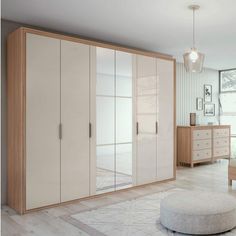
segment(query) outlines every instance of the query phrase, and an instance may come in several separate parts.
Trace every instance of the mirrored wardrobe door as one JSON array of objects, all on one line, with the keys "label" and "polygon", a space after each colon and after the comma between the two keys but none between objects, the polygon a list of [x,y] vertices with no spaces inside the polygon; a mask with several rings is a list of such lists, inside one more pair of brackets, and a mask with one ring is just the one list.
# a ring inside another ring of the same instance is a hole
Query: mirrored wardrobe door
[{"label": "mirrored wardrobe door", "polygon": [[98,47],[96,49],[96,134],[96,193],[102,193],[132,186],[132,108],[132,87],[133,77],[132,72],[133,58],[132,54]]},{"label": "mirrored wardrobe door", "polygon": [[133,131],[132,127],[133,121],[132,123],[133,114],[132,112],[133,108],[132,95],[133,73],[133,55],[129,53],[118,51],[116,51],[116,78],[115,82],[116,94],[115,112],[116,126],[115,133],[116,131],[115,141],[116,145],[115,148],[116,152],[115,159],[115,172],[116,190],[126,188],[132,186],[132,132]]},{"label": "mirrored wardrobe door", "polygon": [[97,47],[96,50],[96,193],[100,193],[107,192],[115,190],[115,51],[110,49],[103,48]]}]

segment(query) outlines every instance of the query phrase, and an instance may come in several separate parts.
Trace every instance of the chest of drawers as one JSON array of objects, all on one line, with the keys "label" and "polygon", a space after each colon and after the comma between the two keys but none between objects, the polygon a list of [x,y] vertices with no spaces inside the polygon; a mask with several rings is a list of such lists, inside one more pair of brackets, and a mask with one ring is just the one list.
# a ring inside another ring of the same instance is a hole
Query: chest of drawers
[{"label": "chest of drawers", "polygon": [[192,168],[196,163],[205,162],[212,162],[219,158],[229,158],[230,154],[230,125],[220,125],[218,126],[177,126],[177,159],[178,165],[189,164]]}]

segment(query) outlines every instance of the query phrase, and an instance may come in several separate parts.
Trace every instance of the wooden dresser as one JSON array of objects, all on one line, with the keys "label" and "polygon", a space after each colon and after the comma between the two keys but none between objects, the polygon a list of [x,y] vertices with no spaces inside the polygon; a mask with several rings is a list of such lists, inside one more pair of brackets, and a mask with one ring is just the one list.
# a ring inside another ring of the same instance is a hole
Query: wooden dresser
[{"label": "wooden dresser", "polygon": [[196,163],[207,162],[212,162],[220,158],[230,158],[230,125],[212,125],[210,126],[177,126],[177,164],[180,165],[189,164],[192,168]]}]

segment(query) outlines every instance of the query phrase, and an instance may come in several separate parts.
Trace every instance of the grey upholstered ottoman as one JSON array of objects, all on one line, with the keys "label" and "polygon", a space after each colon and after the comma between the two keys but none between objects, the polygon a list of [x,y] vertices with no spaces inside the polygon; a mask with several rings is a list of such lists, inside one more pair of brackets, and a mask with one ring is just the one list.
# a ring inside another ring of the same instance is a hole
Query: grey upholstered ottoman
[{"label": "grey upholstered ottoman", "polygon": [[224,232],[233,229],[236,225],[236,199],[233,197],[226,194],[220,193],[197,192],[193,191],[182,191],[177,193],[169,195],[161,201],[160,212],[160,220],[162,225],[169,229],[173,231],[194,235],[195,234],[214,234]]}]

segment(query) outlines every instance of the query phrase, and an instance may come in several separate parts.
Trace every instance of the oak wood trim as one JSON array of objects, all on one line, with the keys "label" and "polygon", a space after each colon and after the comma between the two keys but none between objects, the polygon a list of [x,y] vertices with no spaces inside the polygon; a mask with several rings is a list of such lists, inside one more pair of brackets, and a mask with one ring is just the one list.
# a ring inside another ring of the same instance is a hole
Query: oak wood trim
[{"label": "oak wood trim", "polygon": [[184,129],[180,127],[177,127],[177,154],[178,164],[179,166],[182,162],[183,163],[191,164],[192,160],[191,156],[191,130],[189,129]]},{"label": "oak wood trim", "polygon": [[7,170],[8,181],[7,186],[7,202],[9,206],[17,210],[20,214],[24,213],[25,205],[25,58],[25,47],[24,32],[21,30],[16,30],[13,34],[9,34],[7,42],[7,153],[8,157]]},{"label": "oak wood trim", "polygon": [[236,180],[236,167],[232,166],[231,167],[229,163],[228,170],[228,177],[229,185],[232,185],[232,180]]},{"label": "oak wood trim", "polygon": [[120,45],[110,43],[106,42],[101,42],[93,40],[85,39],[80,38],[80,37],[64,35],[62,34],[54,33],[46,31],[39,30],[25,27],[20,27],[19,30],[21,30],[25,32],[26,33],[30,33],[48,37],[75,42],[89,45],[94,46],[106,48],[127,52],[129,53],[142,55],[151,57],[155,57],[167,60],[175,61],[175,59],[170,55],[164,54],[157,52],[146,51],[141,49],[131,48]]}]

